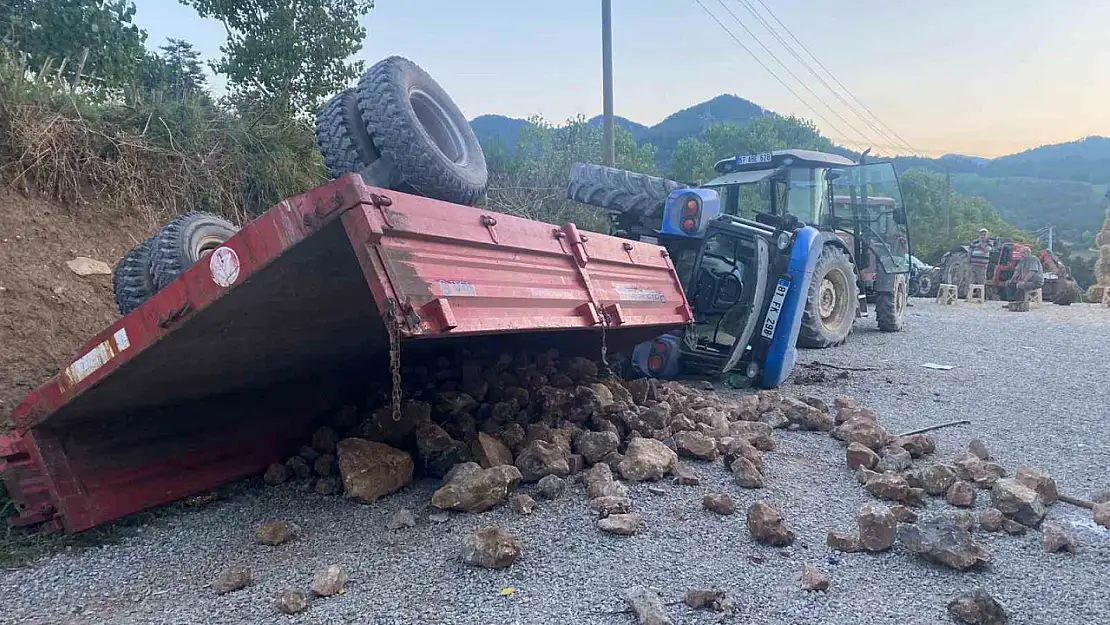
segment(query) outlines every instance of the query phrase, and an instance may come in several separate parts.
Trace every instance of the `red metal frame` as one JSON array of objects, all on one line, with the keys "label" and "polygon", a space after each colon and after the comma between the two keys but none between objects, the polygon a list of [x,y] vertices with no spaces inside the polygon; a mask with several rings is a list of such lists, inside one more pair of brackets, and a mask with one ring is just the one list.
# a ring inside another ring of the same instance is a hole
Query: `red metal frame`
[{"label": "red metal frame", "polygon": [[[285,455],[329,401],[318,392],[303,391],[286,380],[311,374],[335,357],[357,355],[372,347],[383,317],[392,316],[407,343],[436,337],[588,330],[606,323],[611,343],[641,341],[690,321],[694,318],[667,253],[658,246],[579,231],[572,223],[562,227],[366,186],[358,176],[350,175],[274,206],[224,243],[238,262],[237,272],[218,274],[208,260],[198,263],[131,313],[95,336],[67,368],[31,393],[13,413],[14,432],[0,438],[0,472],[21,513],[12,524],[48,523],[73,532],[257,472]],[[247,382],[269,385],[246,393]]]}]

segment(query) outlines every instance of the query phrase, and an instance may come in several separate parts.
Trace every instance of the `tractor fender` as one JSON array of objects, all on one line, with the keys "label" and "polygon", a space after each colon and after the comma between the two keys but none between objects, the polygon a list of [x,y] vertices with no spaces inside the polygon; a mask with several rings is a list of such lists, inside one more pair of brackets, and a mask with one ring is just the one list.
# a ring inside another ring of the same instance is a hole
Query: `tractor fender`
[{"label": "tractor fender", "polygon": [[773,339],[767,352],[760,384],[764,389],[776,388],[789,376],[795,364],[797,353],[796,345],[810,285],[816,264],[826,243],[820,231],[810,226],[805,226],[797,232],[785,276],[790,277],[790,286],[785,298]]}]

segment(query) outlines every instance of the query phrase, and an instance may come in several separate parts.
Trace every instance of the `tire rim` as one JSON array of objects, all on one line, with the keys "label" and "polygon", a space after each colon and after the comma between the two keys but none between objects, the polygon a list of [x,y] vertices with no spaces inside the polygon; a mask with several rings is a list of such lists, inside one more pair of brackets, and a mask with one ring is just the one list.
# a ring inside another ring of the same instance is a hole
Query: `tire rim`
[{"label": "tire rim", "polygon": [[464,165],[468,162],[469,154],[462,130],[457,125],[450,114],[441,106],[439,102],[425,91],[415,88],[409,92],[409,102],[417,119],[436,147],[450,160],[459,165]]},{"label": "tire rim", "polygon": [[848,284],[846,275],[839,269],[832,269],[823,278],[818,291],[818,311],[822,323],[827,329],[835,330],[840,326],[848,307]]},{"label": "tire rim", "polygon": [[926,295],[931,291],[931,279],[927,277],[920,277],[918,284],[918,293]]},{"label": "tire rim", "polygon": [[193,251],[193,257],[197,259],[203,258],[216,249],[221,246],[225,241],[221,238],[213,235],[209,235],[199,239],[194,246]]},{"label": "tire rim", "polygon": [[894,302],[895,306],[895,317],[900,319],[903,315],[908,301],[908,286],[906,282],[902,280],[898,280],[896,285]]}]

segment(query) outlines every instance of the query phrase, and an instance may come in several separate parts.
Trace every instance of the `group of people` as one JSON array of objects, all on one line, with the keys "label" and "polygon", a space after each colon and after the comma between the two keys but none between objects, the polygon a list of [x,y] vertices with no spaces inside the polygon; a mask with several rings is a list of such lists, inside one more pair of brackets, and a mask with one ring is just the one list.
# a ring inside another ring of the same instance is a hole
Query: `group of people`
[{"label": "group of people", "polygon": [[[1015,287],[1018,302],[1025,302],[1028,298],[1028,293],[1042,287],[1044,282],[1043,268],[1038,258],[1031,254],[1020,259],[1016,265],[1012,275],[1005,285]],[[986,284],[989,261],[994,248],[995,242],[989,236],[989,231],[985,228],[980,228],[979,237],[970,243],[970,284]]]}]

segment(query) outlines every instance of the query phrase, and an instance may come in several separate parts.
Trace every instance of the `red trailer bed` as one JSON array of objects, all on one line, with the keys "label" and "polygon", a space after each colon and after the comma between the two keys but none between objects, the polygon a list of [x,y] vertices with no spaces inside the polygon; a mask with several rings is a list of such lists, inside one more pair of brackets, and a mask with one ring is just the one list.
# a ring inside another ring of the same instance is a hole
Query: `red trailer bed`
[{"label": "red trailer bed", "polygon": [[693,320],[671,261],[661,247],[576,230],[572,223],[562,227],[366,186],[358,176],[350,175],[276,205],[135,310],[93,338],[66,369],[37,389],[13,412],[13,435],[0,437],[0,469],[6,486],[21,513],[8,521],[21,525],[45,522],[73,532],[251,474],[284,457],[311,430],[320,412],[334,407],[336,391],[353,372],[381,368],[389,337],[383,320],[391,320],[401,339],[402,353],[444,345],[437,339],[519,333],[522,339],[550,332],[563,348],[598,346],[603,324],[609,349],[620,350]]}]

